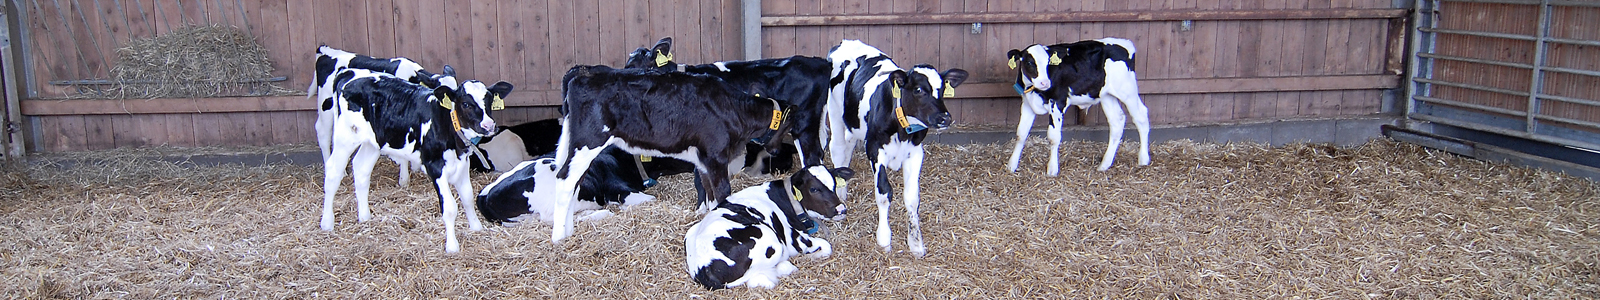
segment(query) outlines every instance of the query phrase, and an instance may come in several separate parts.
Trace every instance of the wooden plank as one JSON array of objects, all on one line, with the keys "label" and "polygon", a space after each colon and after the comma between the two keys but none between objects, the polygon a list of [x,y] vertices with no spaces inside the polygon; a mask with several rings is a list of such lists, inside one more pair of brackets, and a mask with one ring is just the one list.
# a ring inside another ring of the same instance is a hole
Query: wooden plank
[{"label": "wooden plank", "polygon": [[[154,23],[150,14],[153,9],[153,2],[149,0],[112,0],[122,5],[122,13],[126,19],[126,26],[128,35],[130,39],[137,38],[146,38],[153,37],[155,33]],[[123,42],[129,42],[125,40]]]},{"label": "wooden plank", "polygon": [[208,20],[208,15],[204,4],[206,0],[178,0],[177,3],[180,8],[179,15],[182,22],[179,27],[197,25],[208,25],[212,23]]},{"label": "wooden plank", "polygon": [[274,96],[272,97],[231,97],[209,98],[168,98],[146,99],[88,99],[66,100],[46,100],[30,99],[21,101],[20,106],[24,115],[36,116],[53,115],[131,114],[172,113],[252,112],[257,111],[285,111],[314,110],[316,105],[303,96]]},{"label": "wooden plank", "polygon": [[415,42],[420,46],[420,52],[410,57],[421,64],[427,69],[434,70],[442,70],[443,66],[457,64],[458,62],[452,61],[450,49],[455,47],[449,47],[455,42],[450,39],[448,27],[445,23],[451,20],[447,15],[447,11],[435,2],[423,1],[415,1],[416,10],[414,14],[418,23],[418,37]]},{"label": "wooden plank", "polygon": [[99,150],[112,149],[116,147],[113,131],[114,126],[111,122],[111,116],[100,115],[98,116],[84,116],[85,143],[83,149],[94,150]]},{"label": "wooden plank", "polygon": [[[100,41],[102,47],[107,49],[108,53],[113,54],[109,58],[115,58],[115,49],[125,44],[130,40],[130,32],[128,20],[128,16],[124,14],[123,6],[119,5],[111,0],[91,0],[90,2],[95,10],[98,20],[103,26],[104,31]],[[113,59],[112,64],[116,63]]]},{"label": "wooden plank", "polygon": [[156,21],[157,27],[156,35],[164,34],[175,30],[183,26],[184,22],[181,4],[174,0],[152,0],[155,14],[157,17]]},{"label": "wooden plank", "polygon": [[527,78],[526,61],[528,55],[525,36],[522,32],[526,16],[518,14],[527,6],[524,0],[504,0],[495,2],[497,14],[496,21],[499,30],[495,33],[498,46],[498,59],[491,62],[499,65],[501,73],[499,77],[482,79],[492,84],[497,81],[506,81],[514,85],[514,90],[532,88]]},{"label": "wooden plank", "polygon": [[661,37],[657,36],[653,36],[653,29],[650,22],[650,6],[648,1],[624,1],[620,7],[622,12],[622,17],[621,24],[623,31],[619,33],[624,36],[624,45],[623,51],[629,53],[639,47],[648,47]]},{"label": "wooden plank", "polygon": [[453,5],[443,5],[445,19],[440,23],[430,23],[423,25],[434,24],[444,27],[446,31],[442,45],[443,63],[454,67],[458,74],[459,80],[477,79],[481,76],[477,69],[474,48],[480,44],[475,43],[474,28],[477,21],[472,16],[472,6],[458,2]]},{"label": "wooden plank", "polygon": [[721,30],[723,22],[731,22],[737,19],[731,15],[719,15],[724,10],[722,1],[701,1],[699,8],[701,17],[698,28],[701,35],[702,45],[700,49],[701,56],[708,61],[715,61],[738,60],[743,58],[738,55],[730,55],[729,47],[722,45],[728,45],[730,40],[737,41],[739,35],[729,35]]},{"label": "wooden plank", "polygon": [[[148,145],[148,137],[140,132],[145,132],[144,128],[139,128],[139,124],[135,123],[133,115],[108,115],[103,117],[109,118],[111,124],[112,148],[121,147],[142,147]],[[155,135],[156,133],[150,131],[150,134]]]},{"label": "wooden plank", "polygon": [[391,0],[366,0],[365,24],[367,36],[363,37],[368,40],[368,55],[376,57],[391,57],[400,56],[396,48],[397,30],[397,23],[395,19],[395,2]]},{"label": "wooden plank", "polygon": [[467,43],[475,69],[474,76],[468,78],[486,81],[491,84],[505,77],[502,69],[506,60],[500,57],[499,22],[499,15],[495,0],[472,0],[470,4],[470,18],[463,22],[471,26],[471,43]]},{"label": "wooden plank", "polygon": [[306,120],[302,121],[298,116],[307,113],[296,111],[281,111],[279,112],[267,112],[261,113],[271,122],[271,126],[268,128],[272,144],[295,144],[304,143],[312,141],[315,137],[303,139],[299,132],[299,126],[314,127],[314,119]]},{"label": "wooden plank", "polygon": [[156,118],[164,125],[166,134],[164,144],[177,147],[192,147],[196,145],[194,133],[195,131],[192,114],[161,114]]},{"label": "wooden plank", "polygon": [[549,20],[550,40],[550,64],[556,67],[548,68],[553,86],[558,86],[557,79],[562,78],[570,67],[579,64],[576,54],[577,49],[575,44],[567,41],[575,41],[574,26],[575,22],[570,1],[551,0],[546,3],[549,6],[547,20]]},{"label": "wooden plank", "polygon": [[[825,46],[821,42],[824,28],[816,27],[804,27],[795,29],[796,43],[794,50],[794,55],[802,55],[820,57],[825,57],[829,46]],[[821,8],[818,0],[803,0],[796,1],[795,10],[795,15],[818,15]],[[936,49],[928,49],[926,50],[937,51]],[[777,57],[779,56],[767,55],[770,57]],[[937,36],[932,39],[937,41]]]},{"label": "wooden plank", "polygon": [[79,76],[83,78],[109,78],[109,69],[115,58],[111,45],[102,40],[106,38],[106,29],[100,20],[91,3],[83,3],[86,1],[65,1],[64,7],[71,13],[68,17],[78,46],[85,56],[83,67]]},{"label": "wooden plank", "polygon": [[[707,63],[722,60],[728,60],[733,58],[709,57],[702,52],[704,44],[702,33],[697,28],[699,23],[704,16],[700,15],[699,0],[678,0],[674,3],[676,16],[672,25],[676,32],[674,42],[674,57],[680,61]],[[615,60],[622,61],[618,54],[610,54]]]},{"label": "wooden plank", "polygon": [[786,27],[791,26],[900,25],[919,24],[1022,23],[1089,22],[1137,22],[1199,20],[1301,20],[1324,19],[1379,19],[1402,18],[1408,13],[1405,9],[1281,9],[1214,11],[1130,11],[1120,6],[1107,5],[1110,11],[1041,13],[1033,12],[976,12],[929,14],[901,14],[877,13],[845,15],[791,16],[778,16],[762,17],[762,26]]},{"label": "wooden plank", "polygon": [[[34,72],[33,76],[37,79],[27,88],[41,96],[45,97],[58,96],[47,94],[43,89],[48,86],[43,83],[49,79],[67,78],[60,75],[64,72],[65,64],[61,63],[64,53],[55,49],[61,49],[59,35],[54,25],[48,25],[45,9],[38,5],[38,0],[31,0],[22,3],[29,11],[27,15],[26,24],[31,33],[27,38],[32,61],[32,65],[28,66]],[[44,146],[39,149],[49,149]]]},{"label": "wooden plank", "polygon": [[313,0],[287,0],[283,3],[287,30],[286,38],[289,44],[285,49],[289,52],[284,56],[298,59],[290,59],[287,63],[291,86],[309,86],[314,80],[314,61],[310,60],[313,56],[319,44],[315,37],[314,14]]},{"label": "wooden plank", "polygon": [[420,60],[424,51],[424,44],[427,44],[427,40],[423,38],[423,32],[421,18],[419,11],[421,7],[413,0],[392,0],[393,9],[392,13],[395,28],[394,45],[395,55],[412,59],[422,64],[425,69],[439,71],[440,66],[427,64],[430,62]]},{"label": "wooden plank", "polygon": [[[532,91],[559,89],[550,75],[555,71],[563,72],[571,65],[562,65],[552,64],[551,30],[546,13],[547,0],[522,0],[526,3],[518,8],[524,29],[520,31],[520,35],[523,39],[522,44],[524,60],[524,82],[512,82],[519,85],[515,88],[532,96],[540,95]],[[557,105],[561,103],[560,99],[545,99],[541,97],[525,97],[530,99],[534,99],[533,103]],[[518,97],[516,92],[512,97]]]},{"label": "wooden plank", "polygon": [[[573,1],[572,12],[574,19],[574,38],[570,40],[575,46],[577,63],[590,65],[601,64],[608,60],[602,59],[603,55],[600,48],[601,22],[599,18],[599,5],[593,1]],[[668,10],[669,15],[675,12]],[[666,22],[671,22],[670,16]]]},{"label": "wooden plank", "polygon": [[[88,138],[84,116],[57,116],[59,117],[43,118],[41,123],[48,124],[54,124],[54,126],[47,126],[46,140],[55,147],[51,147],[53,151],[78,151],[87,149]],[[53,127],[54,131],[49,131],[47,127]]]},{"label": "wooden plank", "polygon": [[267,56],[274,70],[272,74],[276,76],[286,76],[289,80],[283,84],[291,89],[302,86],[309,86],[312,81],[311,71],[297,72],[301,65],[309,65],[314,64],[307,60],[313,48],[294,48],[291,39],[292,33],[287,8],[287,1],[249,1],[256,6],[245,8],[250,12],[254,12],[251,26],[252,32],[256,39],[267,51]]},{"label": "wooden plank", "polygon": [[239,137],[242,133],[240,122],[234,122],[232,116],[226,113],[201,113],[192,115],[195,131],[195,146],[203,147],[206,146],[232,146],[241,145]]}]

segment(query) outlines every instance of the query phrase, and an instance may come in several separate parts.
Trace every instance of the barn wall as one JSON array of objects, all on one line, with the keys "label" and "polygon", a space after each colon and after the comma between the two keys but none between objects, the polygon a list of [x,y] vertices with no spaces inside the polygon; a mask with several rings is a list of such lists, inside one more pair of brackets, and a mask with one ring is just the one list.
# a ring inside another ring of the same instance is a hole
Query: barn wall
[{"label": "barn wall", "polygon": [[[197,146],[258,145],[312,142],[313,103],[299,97],[268,97],[132,100],[42,100],[65,96],[71,89],[46,83],[53,80],[104,79],[118,47],[134,38],[148,37],[191,23],[229,24],[247,29],[269,52],[276,76],[288,77],[283,86],[293,89],[310,85],[312,49],[321,44],[375,56],[407,56],[434,70],[447,63],[468,78],[517,84],[500,121],[513,123],[555,116],[552,105],[559,104],[557,79],[574,64],[622,64],[626,52],[665,36],[675,37],[679,62],[698,63],[741,58],[739,1],[624,1],[477,0],[461,1],[373,0],[337,1],[281,0],[241,1],[213,0],[10,0],[24,10],[33,98],[22,103],[34,136],[33,151],[63,151],[151,145]],[[1035,43],[1053,43],[1112,36],[1128,38],[1137,43],[1144,99],[1156,124],[1218,123],[1237,120],[1359,115],[1379,112],[1383,90],[1398,86],[1399,10],[1390,9],[1391,0],[1153,1],[808,0],[804,1],[763,1],[763,56],[822,55],[842,38],[861,39],[886,51],[904,64],[927,63],[943,68],[964,68],[976,75],[948,102],[961,124],[1015,126],[1018,107],[1004,63],[1004,51]],[[807,25],[806,20],[827,17],[889,17],[885,23]],[[981,17],[982,31],[973,34],[970,23],[906,22],[951,16]],[[1105,124],[1096,108],[1074,123]],[[1192,18],[1192,26],[1184,29],[1179,18]]]}]

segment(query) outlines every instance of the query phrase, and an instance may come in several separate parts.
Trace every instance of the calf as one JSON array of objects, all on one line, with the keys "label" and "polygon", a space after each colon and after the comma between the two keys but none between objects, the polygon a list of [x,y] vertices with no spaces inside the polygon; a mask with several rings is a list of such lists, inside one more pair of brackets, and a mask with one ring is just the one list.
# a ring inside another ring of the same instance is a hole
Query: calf
[{"label": "calf", "polygon": [[[929,65],[917,65],[908,71],[899,68],[887,55],[875,48],[855,40],[846,40],[830,50],[829,61],[833,65],[831,82],[832,86],[827,108],[831,139],[828,144],[834,166],[848,166],[857,141],[866,140],[865,151],[871,163],[879,215],[877,242],[887,252],[890,248],[890,233],[887,223],[892,190],[888,180],[888,170],[903,170],[905,204],[910,223],[908,245],[914,255],[920,257],[926,252],[921,237],[918,209],[920,201],[918,180],[924,155],[922,143],[930,127],[937,130],[947,129],[953,121],[941,98],[953,96],[953,89],[968,77],[968,73],[960,69],[951,69],[941,73]],[[846,195],[844,187],[839,187],[840,196]]]},{"label": "calf", "polygon": [[[460,249],[455,236],[456,199],[451,190],[452,185],[461,198],[461,206],[466,210],[470,229],[480,231],[482,227],[475,213],[467,160],[469,140],[488,134],[492,126],[477,126],[461,127],[460,124],[492,124],[478,107],[483,107],[482,97],[454,98],[458,93],[448,86],[429,88],[414,84],[387,74],[358,69],[345,69],[334,76],[336,114],[332,126],[329,157],[325,162],[324,200],[320,225],[323,230],[333,230],[333,200],[344,175],[346,164],[350,162],[359,221],[369,220],[371,216],[367,203],[371,172],[380,154],[418,162],[434,183],[441,207],[446,235],[446,252],[455,252]],[[466,94],[481,95],[486,92],[479,83],[476,90],[468,90]]]},{"label": "calf", "polygon": [[[528,161],[522,162],[484,187],[477,197],[477,206],[485,220],[509,226],[520,222],[533,214],[546,223],[554,223],[553,211],[559,187],[555,174],[560,166],[555,162],[554,155],[550,154]],[[626,208],[655,198],[639,192],[648,187],[638,168],[633,165],[634,156],[614,147],[608,147],[602,154],[598,155],[580,182],[578,201],[572,204],[571,211],[597,210],[609,204],[620,204]]]},{"label": "calf", "polygon": [[[563,130],[556,155],[556,162],[565,165],[557,175],[563,182],[562,194],[567,201],[557,201],[552,242],[558,242],[572,233],[568,209],[578,195],[574,191],[581,176],[570,176],[574,170],[583,175],[593,160],[605,147],[613,145],[634,154],[671,157],[693,163],[699,179],[701,199],[700,211],[705,211],[729,195],[729,164],[744,153],[747,141],[784,131],[783,108],[776,100],[755,97],[735,90],[718,78],[677,72],[661,72],[653,70],[615,69],[603,66],[575,66],[563,78]],[[779,143],[763,143],[772,146]]]},{"label": "calf", "polygon": [[639,48],[630,54],[626,68],[655,68],[666,71],[679,71],[713,76],[722,79],[741,92],[772,98],[796,108],[786,117],[794,122],[789,132],[794,138],[794,149],[781,152],[770,159],[764,172],[785,172],[792,167],[792,157],[787,155],[792,150],[801,157],[802,166],[821,165],[822,142],[821,135],[823,114],[828,95],[830,66],[826,59],[806,56],[794,56],[787,58],[722,62],[698,65],[682,65],[675,62],[671,53],[671,37],[661,38],[651,49]]},{"label": "calf", "polygon": [[[318,104],[318,116],[315,126],[318,141],[324,160],[328,159],[333,121],[336,111],[333,104],[335,93],[333,77],[337,71],[347,68],[359,69],[389,74],[401,79],[427,87],[450,86],[452,91],[475,91],[482,87],[489,92],[470,95],[455,94],[451,96],[457,99],[488,97],[483,99],[489,106],[475,108],[484,112],[483,119],[491,123],[481,125],[493,128],[492,120],[489,116],[490,111],[503,109],[504,105],[502,98],[513,88],[509,83],[501,82],[491,87],[485,87],[480,83],[458,83],[453,68],[445,66],[442,73],[436,74],[423,70],[421,65],[409,59],[401,57],[391,58],[376,58],[347,52],[324,45],[319,47],[315,59],[316,64],[314,77],[316,81],[308,88],[308,97],[316,97]],[[409,172],[413,169],[421,170],[420,161],[405,161],[403,157],[389,156],[399,167],[398,185],[405,187],[409,181]],[[467,105],[478,105],[477,102],[468,102]]]},{"label": "calf", "polygon": [[841,201],[833,191],[837,182],[853,177],[853,171],[843,167],[830,170],[820,166],[812,166],[787,178],[748,188],[729,196],[699,222],[690,228],[685,237],[686,270],[694,281],[709,289],[719,289],[742,286],[773,288],[779,279],[797,270],[787,259],[800,254],[809,254],[814,258],[825,258],[831,254],[831,245],[826,240],[811,237],[806,231],[810,213],[798,211],[803,208],[810,210],[812,203],[836,203]]},{"label": "calf", "polygon": [[1139,165],[1149,165],[1148,138],[1149,126],[1148,111],[1140,98],[1134,70],[1136,49],[1130,40],[1117,38],[1104,38],[1047,46],[1035,44],[1021,50],[1008,51],[1009,66],[1019,71],[1014,89],[1023,97],[1017,134],[1018,138],[1008,166],[1010,172],[1017,170],[1024,146],[1035,116],[1039,114],[1050,114],[1051,122],[1047,132],[1051,145],[1048,176],[1057,176],[1059,171],[1058,161],[1063,115],[1069,106],[1076,105],[1083,110],[1100,103],[1110,126],[1109,144],[1098,170],[1105,171],[1110,167],[1121,142],[1125,123],[1122,107],[1114,99],[1126,105],[1140,136]]},{"label": "calf", "polygon": [[473,171],[485,171],[508,172],[520,163],[546,154],[553,153],[561,131],[561,126],[558,119],[548,119],[499,128],[496,134],[482,139],[475,146],[477,150],[474,154],[475,159],[471,160]]}]

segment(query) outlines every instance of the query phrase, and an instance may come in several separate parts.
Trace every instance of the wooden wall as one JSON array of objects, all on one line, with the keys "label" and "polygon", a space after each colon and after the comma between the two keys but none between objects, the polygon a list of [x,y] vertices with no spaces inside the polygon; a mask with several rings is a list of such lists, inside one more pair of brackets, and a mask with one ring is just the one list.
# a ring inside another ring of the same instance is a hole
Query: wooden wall
[{"label": "wooden wall", "polygon": [[[312,142],[313,103],[302,97],[271,97],[129,100],[46,100],[70,92],[47,81],[106,78],[105,68],[114,58],[113,49],[130,39],[158,34],[188,23],[221,23],[244,27],[269,51],[276,76],[287,76],[287,89],[309,86],[312,52],[320,43],[373,56],[407,56],[434,70],[449,63],[465,78],[510,82],[518,86],[508,101],[511,108],[496,115],[507,124],[556,116],[552,106],[559,103],[555,81],[573,64],[621,64],[630,50],[673,35],[679,62],[701,63],[742,58],[739,1],[629,0],[574,1],[522,0],[421,1],[413,0],[312,1],[308,0],[9,0],[24,9],[35,97],[22,103],[35,137],[32,151],[61,151],[156,145],[192,146],[261,145]],[[842,38],[860,39],[883,49],[903,64],[929,63],[941,68],[964,68],[975,74],[948,103],[961,124],[1015,126],[1019,104],[1010,89],[1010,71],[1003,64],[1005,51],[1034,43],[1054,43],[1113,36],[1134,40],[1139,51],[1138,72],[1154,124],[1212,123],[1251,119],[1358,115],[1379,112],[1383,90],[1397,87],[1403,10],[1389,8],[1390,0],[1167,0],[1163,1],[939,0],[763,1],[763,56],[823,55]],[[1097,107],[1076,123],[1104,124]],[[828,22],[841,17],[866,17],[864,22]],[[971,22],[984,22],[981,32],[972,33]],[[1179,25],[1192,18],[1192,28]]]}]

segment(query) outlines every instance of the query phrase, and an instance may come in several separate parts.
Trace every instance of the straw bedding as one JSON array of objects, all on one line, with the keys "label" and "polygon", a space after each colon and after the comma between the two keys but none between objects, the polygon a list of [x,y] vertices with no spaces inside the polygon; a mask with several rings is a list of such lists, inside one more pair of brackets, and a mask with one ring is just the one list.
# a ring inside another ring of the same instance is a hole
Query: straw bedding
[{"label": "straw bedding", "polygon": [[135,39],[116,49],[117,60],[109,70],[111,85],[77,85],[80,93],[70,98],[120,99],[177,98],[244,96],[262,96],[303,95],[303,90],[285,89],[269,81],[273,69],[266,50],[251,36],[235,26],[214,25],[193,25],[170,31],[154,37]]},{"label": "straw bedding", "polygon": [[[670,178],[649,192],[661,198],[606,219],[578,224],[577,234],[559,246],[550,245],[548,225],[462,231],[462,253],[445,254],[432,187],[417,179],[407,191],[395,187],[393,164],[381,163],[373,187],[374,221],[355,223],[348,182],[339,197],[335,232],[317,230],[321,166],[188,167],[113,152],[66,170],[51,165],[9,166],[0,180],[0,298],[694,298],[1196,298],[1341,299],[1474,298],[1600,298],[1600,185],[1586,179],[1473,160],[1381,139],[1353,149],[1303,143],[1277,148],[1251,144],[1208,144],[1178,141],[1153,146],[1154,165],[1137,168],[1129,143],[1109,172],[1093,171],[1104,145],[1090,142],[1065,143],[1061,177],[1044,177],[1045,142],[1035,137],[1017,174],[1003,170],[1010,145],[932,145],[923,181],[922,215],[929,256],[919,260],[904,252],[905,220],[899,202],[891,207],[895,252],[884,253],[873,242],[876,209],[870,199],[870,174],[852,181],[851,217],[831,225],[835,254],[824,260],[794,258],[799,270],[773,290],[745,289],[706,291],[688,281],[681,252],[684,231],[699,218],[691,212],[694,192],[685,175]],[[480,186],[493,178],[481,173],[474,180]],[[741,178],[735,186],[750,186],[759,181]]]}]

